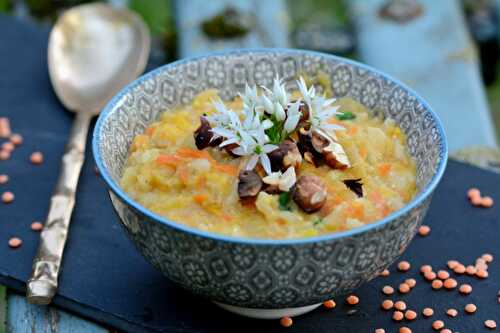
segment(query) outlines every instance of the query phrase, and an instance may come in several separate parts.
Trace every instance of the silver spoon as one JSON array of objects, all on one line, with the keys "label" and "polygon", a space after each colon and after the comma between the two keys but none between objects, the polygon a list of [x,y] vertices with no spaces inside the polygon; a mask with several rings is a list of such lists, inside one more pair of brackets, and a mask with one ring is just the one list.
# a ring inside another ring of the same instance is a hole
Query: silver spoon
[{"label": "silver spoon", "polygon": [[80,172],[84,161],[86,140],[91,119],[98,114],[108,100],[125,85],[137,77],[144,70],[150,50],[150,41],[149,32],[141,18],[126,9],[117,9],[105,4],[89,4],[75,7],[65,12],[58,20],[51,31],[48,48],[48,64],[51,81],[57,95],[67,109],[75,113],[75,119],[62,161],[60,175],[52,197],[46,222],[40,237],[40,243],[37,255],[34,259],[32,275],[27,284],[27,297],[29,302],[39,304],[49,304],[57,291],[59,270],[69,227],[70,220],[75,201],[75,194]]}]

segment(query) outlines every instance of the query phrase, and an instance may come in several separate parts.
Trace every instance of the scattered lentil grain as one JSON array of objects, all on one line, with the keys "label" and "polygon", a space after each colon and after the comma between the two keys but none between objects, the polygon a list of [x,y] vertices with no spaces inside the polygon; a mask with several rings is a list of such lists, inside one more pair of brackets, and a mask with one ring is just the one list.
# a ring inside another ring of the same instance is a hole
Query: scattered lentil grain
[{"label": "scattered lentil grain", "polygon": [[426,225],[423,225],[419,227],[418,232],[420,236],[424,237],[428,235],[429,235],[429,234],[431,230],[431,228],[430,227]]},{"label": "scattered lentil grain", "polygon": [[387,299],[383,301],[381,305],[382,309],[387,310],[389,310],[393,308],[394,304],[392,300],[389,300]]},{"label": "scattered lentil grain", "polygon": [[477,270],[475,266],[469,265],[466,268],[466,272],[467,274],[472,276],[476,274]]},{"label": "scattered lentil grain", "polygon": [[407,307],[405,302],[401,301],[396,301],[394,304],[394,308],[397,310],[402,311],[406,310]]},{"label": "scattered lentil grain", "polygon": [[3,203],[7,204],[13,202],[15,197],[13,193],[9,191],[7,191],[3,193],[1,197]]},{"label": "scattered lentil grain", "polygon": [[482,279],[486,279],[488,276],[489,275],[487,270],[481,269],[479,269],[476,273],[476,275],[477,277]]},{"label": "scattered lentil grain", "polygon": [[460,264],[456,266],[453,270],[456,274],[461,274],[465,273],[466,269],[464,265]]},{"label": "scattered lentil grain", "polygon": [[410,328],[406,327],[402,327],[400,328],[399,329],[399,333],[412,333],[412,330]]},{"label": "scattered lentil grain", "polygon": [[436,279],[436,273],[431,271],[427,272],[425,272],[424,275],[425,279],[429,281],[432,281]]},{"label": "scattered lentil grain", "polygon": [[0,138],[7,138],[11,135],[10,122],[8,118],[4,117],[0,117]]},{"label": "scattered lentil grain", "polygon": [[7,160],[11,157],[11,153],[9,151],[5,150],[0,150],[0,160]]},{"label": "scattered lentil grain", "polygon": [[17,146],[21,145],[23,142],[23,137],[19,134],[15,133],[10,136],[10,142]]},{"label": "scattered lentil grain", "polygon": [[490,196],[486,196],[482,198],[481,199],[480,205],[485,208],[489,208],[493,206],[494,205],[494,201],[493,198],[489,197]]},{"label": "scattered lentil grain", "polygon": [[449,278],[445,280],[443,284],[446,289],[452,289],[456,288],[458,284],[456,280],[452,278]]},{"label": "scattered lentil grain", "polygon": [[449,260],[447,263],[448,268],[453,270],[454,268],[460,264],[458,261],[454,260]]},{"label": "scattered lentil grain", "polygon": [[432,328],[435,330],[441,330],[445,326],[443,321],[439,320],[437,320],[432,323]]},{"label": "scattered lentil grain", "polygon": [[41,231],[43,228],[43,224],[39,222],[36,221],[31,224],[31,230],[36,231]]},{"label": "scattered lentil grain", "polygon": [[431,317],[434,313],[433,309],[431,308],[424,308],[422,312],[422,314],[426,317]]},{"label": "scattered lentil grain", "polygon": [[462,284],[459,288],[459,292],[466,295],[471,293],[472,291],[472,286],[468,284]]},{"label": "scattered lentil grain", "polygon": [[358,297],[354,295],[349,295],[351,296],[348,296],[346,300],[349,305],[355,305],[359,303],[359,299]]},{"label": "scattered lentil grain", "polygon": [[323,306],[328,309],[332,309],[336,307],[336,303],[332,300],[328,300],[324,302],[323,301]]},{"label": "scattered lentil grain", "polygon": [[381,328],[379,328],[375,330],[375,333],[385,333],[385,329]]},{"label": "scattered lentil grain", "polygon": [[440,280],[437,279],[433,280],[431,285],[433,289],[438,290],[436,289],[441,289],[443,286],[443,282]]},{"label": "scattered lentil grain", "polygon": [[476,206],[480,206],[482,202],[482,197],[474,197],[470,200],[472,204],[472,205]]},{"label": "scattered lentil grain", "polygon": [[0,174],[0,184],[4,184],[8,182],[9,178],[9,176],[5,174]]},{"label": "scattered lentil grain", "polygon": [[13,237],[9,239],[8,243],[9,247],[14,248],[19,248],[22,244],[22,240],[16,237]]},{"label": "scattered lentil grain", "polygon": [[43,154],[41,152],[37,151],[35,152],[33,152],[30,156],[30,162],[33,164],[38,165],[43,163]]},{"label": "scattered lentil grain", "polygon": [[2,147],[2,150],[8,151],[10,154],[13,150],[14,152],[15,147],[13,143],[9,141],[5,142],[4,142],[1,147]]},{"label": "scattered lentil grain", "polygon": [[480,197],[481,195],[481,193],[479,189],[475,188],[471,188],[467,191],[467,195],[469,199],[473,198],[474,197]]},{"label": "scattered lentil grain", "polygon": [[405,283],[401,283],[398,288],[400,293],[406,294],[406,293],[410,292],[411,289],[409,285]]},{"label": "scattered lentil grain", "polygon": [[428,265],[423,265],[424,266],[421,266],[420,271],[423,275],[424,274],[427,272],[432,272],[432,266]]},{"label": "scattered lentil grain", "polygon": [[470,303],[471,304],[467,304],[464,309],[465,309],[465,312],[471,314],[476,312],[477,308],[478,307],[474,304]]},{"label": "scattered lentil grain", "polygon": [[292,318],[290,317],[282,317],[280,320],[280,324],[284,327],[288,327],[292,326],[293,322]]},{"label": "scattered lentil grain", "polygon": [[406,278],[405,282],[410,288],[414,288],[415,287],[417,282],[416,281],[415,279],[411,278],[407,279]]},{"label": "scattered lentil grain", "polygon": [[441,330],[440,333],[454,333],[449,329],[445,328]]},{"label": "scattered lentil grain", "polygon": [[392,319],[396,321],[400,321],[404,319],[404,315],[403,312],[399,311],[394,311],[392,318]]},{"label": "scattered lentil grain", "polygon": [[389,276],[390,274],[389,270],[388,269],[384,269],[379,275],[385,277]]},{"label": "scattered lentil grain", "polygon": [[493,320],[486,320],[484,323],[485,327],[487,327],[489,329],[496,329],[497,325],[495,321]]},{"label": "scattered lentil grain", "polygon": [[382,288],[382,292],[387,295],[392,295],[394,292],[394,288],[390,286],[387,285]]},{"label": "scattered lentil grain", "polygon": [[487,263],[491,263],[493,260],[493,255],[488,253],[486,253],[481,256],[481,258]]},{"label": "scattered lentil grain", "polygon": [[448,309],[446,312],[446,314],[450,317],[456,317],[458,315],[458,311],[456,309],[450,308],[452,309]]},{"label": "scattered lentil grain", "polygon": [[415,311],[411,310],[407,310],[405,313],[405,317],[406,319],[411,321],[416,319],[417,317],[417,313]]},{"label": "scattered lentil grain", "polygon": [[437,274],[437,277],[442,280],[445,280],[449,278],[450,274],[445,270],[439,270]]},{"label": "scattered lentil grain", "polygon": [[399,271],[405,272],[409,270],[410,270],[411,266],[409,262],[407,261],[402,261],[398,263],[398,267],[397,265]]}]

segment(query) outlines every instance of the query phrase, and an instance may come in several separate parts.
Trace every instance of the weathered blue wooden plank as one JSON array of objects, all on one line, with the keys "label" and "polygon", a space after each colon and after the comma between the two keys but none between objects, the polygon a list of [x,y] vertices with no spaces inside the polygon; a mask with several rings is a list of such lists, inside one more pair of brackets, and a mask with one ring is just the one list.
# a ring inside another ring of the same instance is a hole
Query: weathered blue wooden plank
[{"label": "weathered blue wooden plank", "polygon": [[[214,51],[238,48],[261,47],[289,47],[288,25],[289,19],[285,0],[256,0],[252,1],[242,0],[179,0],[175,2],[178,37],[178,49],[180,57],[186,57],[198,55]],[[229,39],[209,39],[201,29],[201,23],[218,14],[228,6],[252,15],[255,19],[255,26],[248,34],[241,38]]]},{"label": "weathered blue wooden plank", "polygon": [[65,312],[49,306],[38,306],[27,303],[24,297],[16,295],[10,295],[8,299],[8,306],[7,311],[8,313],[7,332],[12,333],[31,333],[35,332],[46,333],[77,333],[81,332],[90,333],[110,333],[97,325],[74,316]]},{"label": "weathered blue wooden plank", "polygon": [[392,75],[411,86],[429,102],[443,121],[452,151],[471,145],[481,145],[496,146],[495,134],[479,70],[476,52],[467,30],[459,1],[451,0],[418,0],[424,10],[421,15],[407,23],[399,23],[379,17],[379,10],[386,0],[354,0],[349,2],[358,34],[359,52],[363,61]]}]

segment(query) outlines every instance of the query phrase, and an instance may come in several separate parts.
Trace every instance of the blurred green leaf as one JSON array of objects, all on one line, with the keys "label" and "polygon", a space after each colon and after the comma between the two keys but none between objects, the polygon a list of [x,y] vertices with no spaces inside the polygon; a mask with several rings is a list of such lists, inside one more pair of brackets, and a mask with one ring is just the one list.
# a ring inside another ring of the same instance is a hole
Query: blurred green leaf
[{"label": "blurred green leaf", "polygon": [[6,13],[10,12],[12,8],[12,4],[11,0],[0,0],[0,12],[2,12]]},{"label": "blurred green leaf", "polygon": [[129,8],[139,14],[145,21],[153,35],[162,35],[173,32],[173,22],[171,8],[171,0],[130,0],[129,4]]}]

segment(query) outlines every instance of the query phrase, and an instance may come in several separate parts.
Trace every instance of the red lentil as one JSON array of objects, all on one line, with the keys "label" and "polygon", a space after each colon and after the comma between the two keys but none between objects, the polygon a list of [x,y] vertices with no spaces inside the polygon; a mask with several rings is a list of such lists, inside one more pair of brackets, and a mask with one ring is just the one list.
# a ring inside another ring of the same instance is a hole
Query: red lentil
[{"label": "red lentil", "polygon": [[493,320],[486,320],[484,323],[485,327],[487,327],[489,329],[496,329],[497,325],[495,321]]},{"label": "red lentil", "polygon": [[435,279],[436,277],[436,273],[435,273],[431,271],[424,273],[424,277],[429,281],[431,281]]},{"label": "red lentil", "polygon": [[476,188],[471,188],[467,191],[467,195],[469,199],[473,198],[474,197],[480,197],[481,195],[480,190]]},{"label": "red lentil", "polygon": [[463,294],[470,294],[472,291],[472,286],[468,284],[462,284],[459,288],[459,292]]},{"label": "red lentil", "polygon": [[426,317],[431,317],[434,313],[433,309],[431,308],[424,308],[422,312],[422,314]]},{"label": "red lentil", "polygon": [[424,274],[427,272],[432,272],[432,266],[428,265],[423,265],[422,267],[421,265],[420,272]]},{"label": "red lentil", "polygon": [[292,318],[288,317],[282,317],[280,320],[280,324],[284,327],[288,327],[292,326],[293,322]]},{"label": "red lentil", "polygon": [[38,165],[43,163],[43,154],[41,152],[37,151],[35,152],[33,152],[30,156],[30,161],[33,165],[34,164]]},{"label": "red lentil", "polygon": [[358,297],[354,295],[349,295],[351,296],[348,296],[346,300],[349,305],[355,305],[359,303],[359,299]]},{"label": "red lentil", "polygon": [[11,135],[10,122],[8,118],[4,117],[0,117],[0,138],[7,138]]},{"label": "red lentil", "polygon": [[9,141],[5,142],[4,142],[1,147],[2,147],[2,150],[7,151],[10,153],[15,149],[15,147],[13,143]]},{"label": "red lentil", "polygon": [[482,202],[482,197],[474,197],[470,200],[472,204],[472,205],[476,206],[480,206]]},{"label": "red lentil", "polygon": [[0,160],[8,160],[10,158],[11,154],[9,151],[4,150],[0,150]]},{"label": "red lentil", "polygon": [[410,288],[414,288],[415,287],[417,282],[416,281],[415,279],[411,278],[407,279],[406,278],[405,282]]},{"label": "red lentil", "polygon": [[410,287],[409,285],[405,283],[401,283],[399,286],[399,292],[405,294],[409,292],[411,288]]},{"label": "red lentil", "polygon": [[432,327],[435,330],[439,330],[445,327],[444,322],[440,320],[437,320],[433,322]]},{"label": "red lentil", "polygon": [[36,221],[31,224],[31,230],[36,231],[41,231],[43,228],[43,224],[39,222],[36,222]]},{"label": "red lentil", "polygon": [[382,288],[382,292],[387,295],[390,295],[394,293],[394,288],[390,286],[387,285]]},{"label": "red lentil", "polygon": [[441,289],[443,286],[443,282],[440,280],[437,279],[433,280],[431,285],[433,289],[438,290],[436,289]]},{"label": "red lentil", "polygon": [[439,270],[437,274],[437,277],[442,280],[445,280],[449,278],[450,274],[445,270]]},{"label": "red lentil", "polygon": [[477,270],[475,266],[469,265],[466,268],[466,272],[467,274],[472,276],[476,274]]},{"label": "red lentil", "polygon": [[9,176],[5,174],[0,174],[0,184],[4,184],[8,182],[9,178]]},{"label": "red lentil", "polygon": [[393,308],[394,304],[392,300],[387,300],[389,299],[385,300],[384,300],[381,305],[382,309],[387,310],[389,310]]},{"label": "red lentil", "polygon": [[11,248],[17,248],[21,246],[22,244],[22,240],[16,237],[13,237],[9,239],[8,244]]},{"label": "red lentil", "polygon": [[449,329],[445,328],[441,330],[440,333],[454,333]]},{"label": "red lentil", "polygon": [[406,327],[402,327],[399,329],[399,333],[412,333],[412,330],[410,328]]},{"label": "red lentil", "polygon": [[487,273],[489,272],[483,269],[479,269],[476,274],[477,277],[482,279],[486,279],[487,278],[489,274]]},{"label": "red lentil", "polygon": [[447,315],[451,317],[456,317],[458,315],[458,311],[457,310],[452,308],[453,309],[448,309],[446,312]]},{"label": "red lentil", "polygon": [[452,289],[456,288],[458,283],[457,282],[456,280],[452,278],[449,278],[445,280],[443,284],[446,289]]},{"label": "red lentil", "polygon": [[411,310],[407,310],[405,313],[405,317],[406,319],[411,321],[415,319],[416,319],[417,315],[417,313],[415,311]]},{"label": "red lentil", "polygon": [[7,204],[13,202],[15,197],[13,193],[9,191],[7,191],[3,193],[1,197],[2,201],[2,202]]},{"label": "red lentil", "polygon": [[324,302],[323,301],[323,306],[328,309],[330,309],[335,308],[336,304],[333,300],[328,300]]},{"label": "red lentil", "polygon": [[17,146],[21,145],[23,142],[23,137],[19,134],[15,133],[10,136],[10,142]]},{"label": "red lentil", "polygon": [[456,266],[453,270],[456,274],[461,274],[465,273],[466,269],[464,265],[460,264]]},{"label": "red lentil", "polygon": [[494,199],[488,196],[484,196],[486,197],[481,198],[481,200],[480,204],[482,207],[489,208],[493,206],[494,204]]},{"label": "red lentil", "polygon": [[486,270],[488,269],[488,265],[486,263],[482,262],[477,262],[475,266],[476,270]]},{"label": "red lentil", "polygon": [[490,253],[486,253],[481,256],[481,258],[487,263],[491,263],[493,260],[493,255],[489,254]]},{"label": "red lentil", "polygon": [[399,261],[397,268],[398,266],[398,270],[404,272],[408,271],[411,267],[410,263],[406,261],[401,261],[400,263]]},{"label": "red lentil", "polygon": [[392,319],[396,321],[400,321],[404,319],[404,315],[403,312],[399,311],[394,311],[392,318]]},{"label": "red lentil", "polygon": [[419,227],[418,231],[419,235],[424,237],[428,235],[429,235],[429,234],[431,230],[431,228],[430,227],[426,225],[423,225]]},{"label": "red lentil", "polygon": [[476,312],[477,308],[478,307],[474,304],[470,303],[471,304],[467,304],[464,309],[465,309],[465,312],[471,314]]},{"label": "red lentil", "polygon": [[394,308],[397,310],[402,311],[406,310],[406,306],[407,307],[405,302],[401,301],[396,301],[394,304]]},{"label": "red lentil", "polygon": [[375,333],[385,333],[385,330],[383,328],[379,328],[375,330]]},{"label": "red lentil", "polygon": [[447,265],[449,269],[453,269],[460,264],[458,261],[454,260],[449,260],[447,263]]},{"label": "red lentil", "polygon": [[385,269],[378,275],[386,277],[390,275],[390,273],[388,269]]}]

